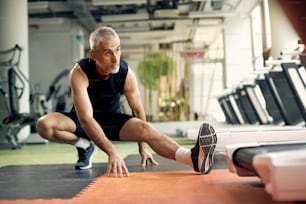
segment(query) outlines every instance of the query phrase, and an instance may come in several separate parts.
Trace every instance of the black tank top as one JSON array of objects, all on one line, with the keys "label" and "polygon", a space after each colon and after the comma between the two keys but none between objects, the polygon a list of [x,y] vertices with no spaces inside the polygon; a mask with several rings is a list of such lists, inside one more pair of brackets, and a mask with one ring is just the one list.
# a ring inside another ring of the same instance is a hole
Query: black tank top
[{"label": "black tank top", "polygon": [[78,61],[78,63],[87,76],[89,81],[89,85],[87,89],[88,93],[94,112],[98,112],[107,114],[114,113],[121,113],[120,104],[120,97],[123,92],[124,85],[128,70],[128,66],[126,62],[120,59],[120,67],[118,73],[112,75],[109,79],[105,80],[101,78],[96,69],[95,62],[89,58],[85,58]]}]

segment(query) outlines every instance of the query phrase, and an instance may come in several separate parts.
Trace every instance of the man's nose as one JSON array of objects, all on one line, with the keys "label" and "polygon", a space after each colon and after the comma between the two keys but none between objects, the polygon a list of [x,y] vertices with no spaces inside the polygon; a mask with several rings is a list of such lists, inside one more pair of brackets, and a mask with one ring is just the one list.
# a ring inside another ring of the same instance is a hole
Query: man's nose
[{"label": "man's nose", "polygon": [[112,55],[112,62],[114,62],[114,63],[118,61],[119,61],[120,57],[120,55],[115,53]]}]

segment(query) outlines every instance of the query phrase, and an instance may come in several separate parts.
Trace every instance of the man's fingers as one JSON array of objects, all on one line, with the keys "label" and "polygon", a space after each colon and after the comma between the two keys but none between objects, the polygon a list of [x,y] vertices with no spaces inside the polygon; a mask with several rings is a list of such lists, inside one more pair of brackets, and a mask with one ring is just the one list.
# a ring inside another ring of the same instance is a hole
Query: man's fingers
[{"label": "man's fingers", "polygon": [[148,162],[150,162],[150,164],[155,166],[159,165],[158,162],[155,161],[153,157],[150,157],[142,159],[141,164],[142,167],[144,167],[148,165]]},{"label": "man's fingers", "polygon": [[147,166],[147,158],[142,158],[141,163],[142,168],[143,167]]},{"label": "man's fingers", "polygon": [[119,175],[117,176],[122,177],[123,177],[122,169],[121,165],[118,165],[118,169]]},{"label": "man's fingers", "polygon": [[109,177],[110,175],[112,170],[112,166],[109,162],[107,168],[107,172],[106,172]]},{"label": "man's fingers", "polygon": [[151,164],[152,165],[156,166],[159,165],[158,162],[155,161],[153,157],[149,157],[151,158],[148,158]]},{"label": "man's fingers", "polygon": [[117,177],[117,165],[115,164],[114,163],[113,170],[114,177]]},{"label": "man's fingers", "polygon": [[124,175],[129,176],[129,173],[127,167],[123,164],[109,164],[107,170],[107,176],[119,177],[123,177]]},{"label": "man's fingers", "polygon": [[124,164],[123,169],[124,167],[124,172],[126,176],[129,176],[129,172],[126,166]]}]

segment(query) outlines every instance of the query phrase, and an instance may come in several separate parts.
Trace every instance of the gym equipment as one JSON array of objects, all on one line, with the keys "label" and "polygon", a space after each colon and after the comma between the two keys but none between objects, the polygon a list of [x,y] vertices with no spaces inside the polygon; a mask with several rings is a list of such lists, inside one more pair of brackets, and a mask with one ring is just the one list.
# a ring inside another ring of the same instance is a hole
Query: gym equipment
[{"label": "gym equipment", "polygon": [[48,92],[46,95],[46,101],[47,103],[52,102],[51,106],[52,106],[50,111],[58,111],[60,112],[65,111],[69,111],[72,106],[71,95],[71,91],[68,77],[70,72],[70,70],[68,69],[64,69],[66,70],[61,71],[54,79],[49,87]]},{"label": "gym equipment", "polygon": [[226,118],[226,121],[230,124],[238,124],[240,123],[236,112],[235,111],[233,106],[229,98],[229,96],[228,94],[223,96],[218,97],[218,101],[223,111]]},{"label": "gym equipment", "polygon": [[253,124],[259,124],[260,122],[258,115],[254,106],[251,101],[249,96],[244,87],[240,87],[235,90],[235,91],[237,94],[242,105],[244,113],[245,113],[248,120],[248,123]]},{"label": "gym equipment", "polygon": [[242,104],[237,93],[235,92],[231,94],[230,93],[229,98],[230,100],[234,107],[235,106],[236,106],[236,109],[239,109],[234,112],[237,114],[237,118],[239,119],[240,124],[245,124],[249,123],[247,116],[247,114],[245,112]]},{"label": "gym equipment", "polygon": [[304,82],[301,73],[300,75],[299,69],[301,69],[301,71],[304,67],[299,68],[295,63],[282,63],[281,66],[286,77],[287,77],[289,84],[292,89],[293,93],[301,113],[305,121],[306,121],[306,87],[305,80]]},{"label": "gym equipment", "polygon": [[268,116],[259,99],[256,93],[256,85],[246,84],[243,87],[246,92],[249,99],[256,113],[260,124],[269,124],[270,122]]},{"label": "gym equipment", "polygon": [[2,100],[1,109],[1,114],[2,124],[1,128],[4,126],[6,134],[6,138],[10,144],[13,149],[20,148],[20,143],[17,135],[24,126],[30,125],[36,122],[36,120],[39,115],[36,113],[19,113],[19,100],[24,93],[24,90],[28,81],[26,77],[19,68],[22,49],[19,45],[15,45],[15,47],[10,49],[0,51],[1,58],[0,59],[1,76],[0,81],[1,81],[0,92]]},{"label": "gym equipment", "polygon": [[[305,126],[306,122],[306,76],[305,67],[304,67],[293,62],[278,62],[277,66],[267,70],[263,73],[258,74],[252,83],[243,83],[232,90],[230,94],[226,93],[218,97],[218,101],[225,116],[226,120],[229,124],[251,124],[255,125],[259,124],[292,125]],[[263,98],[262,102],[259,98]]]},{"label": "gym equipment", "polygon": [[267,193],[271,194],[274,200],[283,201],[306,201],[306,176],[305,172],[306,164],[306,140],[301,138],[305,138],[306,132],[305,128],[300,130],[296,130],[263,132],[263,134],[268,135],[272,137],[283,138],[283,141],[277,140],[273,141],[249,142],[226,145],[226,158],[228,166],[230,172],[235,173],[240,176],[256,176],[262,179],[265,185],[265,189]]},{"label": "gym equipment", "polygon": [[305,121],[299,108],[293,91],[289,84],[284,72],[282,71],[271,71],[265,75],[269,83],[269,87],[271,88],[273,95],[275,98],[277,102],[277,104],[280,110],[280,113],[283,117],[287,125],[297,125],[305,123]]},{"label": "gym equipment", "polygon": [[276,125],[283,125],[285,124],[283,116],[280,114],[280,110],[274,97],[272,91],[269,87],[268,81],[264,78],[258,78],[257,77],[256,82],[260,88],[260,89],[265,100],[266,104],[265,108],[268,113],[272,118],[272,123]]},{"label": "gym equipment", "polygon": [[267,112],[259,100],[257,94],[255,90],[256,88],[256,84],[244,84],[234,89],[231,93],[223,95],[218,97],[218,101],[225,115],[227,122],[231,124],[269,124],[270,120]]}]

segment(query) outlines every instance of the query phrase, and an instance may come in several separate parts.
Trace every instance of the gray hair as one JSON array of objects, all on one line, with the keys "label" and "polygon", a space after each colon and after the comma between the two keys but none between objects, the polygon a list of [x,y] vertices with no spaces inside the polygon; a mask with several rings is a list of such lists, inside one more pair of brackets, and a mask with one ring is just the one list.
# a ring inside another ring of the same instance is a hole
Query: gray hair
[{"label": "gray hair", "polygon": [[118,37],[118,35],[116,31],[113,28],[105,26],[106,27],[99,27],[93,31],[90,35],[89,40],[90,49],[93,50],[97,50],[99,44],[103,38],[103,37],[108,36],[113,36]]}]

